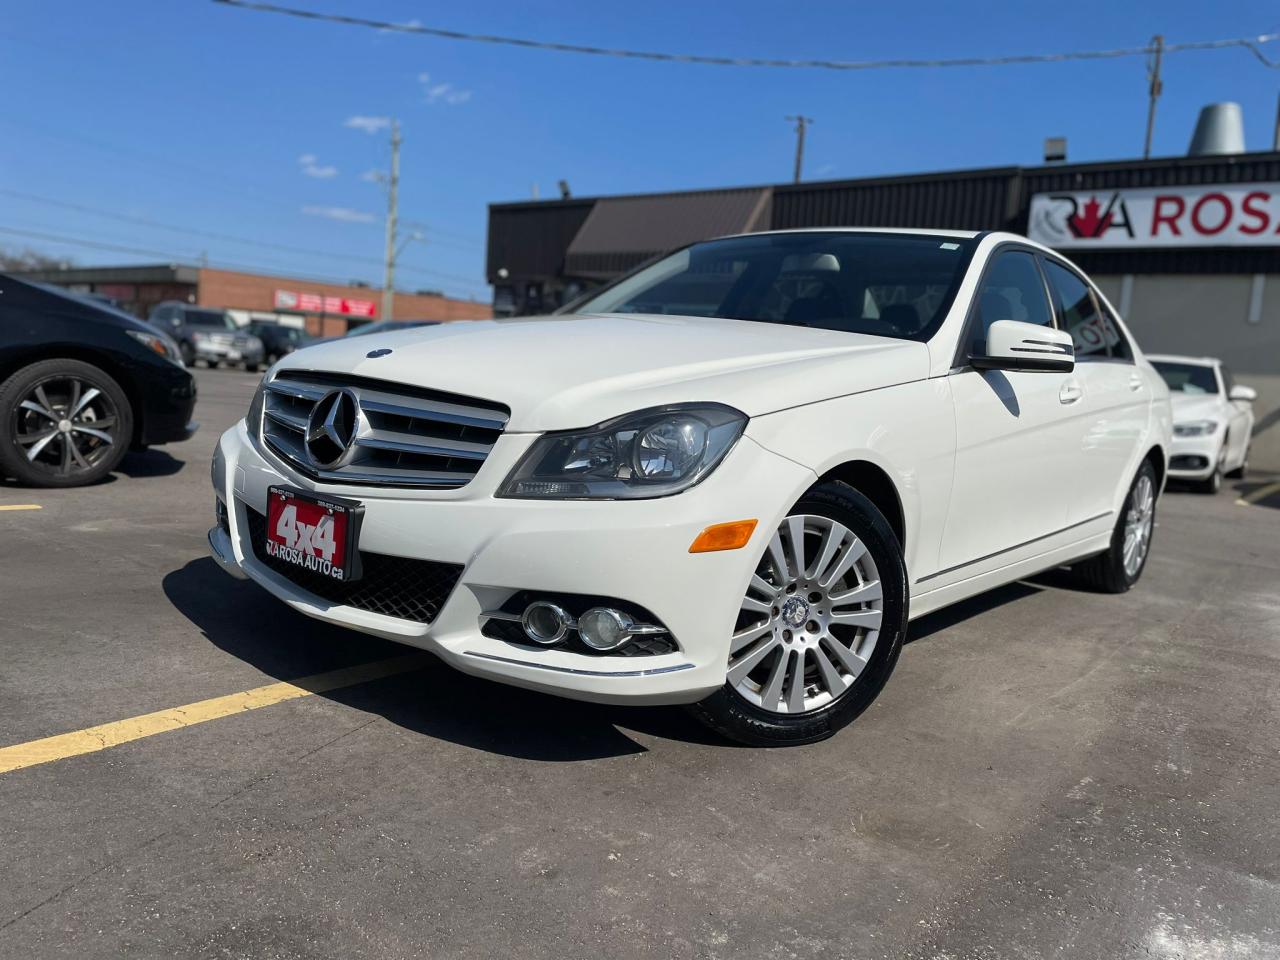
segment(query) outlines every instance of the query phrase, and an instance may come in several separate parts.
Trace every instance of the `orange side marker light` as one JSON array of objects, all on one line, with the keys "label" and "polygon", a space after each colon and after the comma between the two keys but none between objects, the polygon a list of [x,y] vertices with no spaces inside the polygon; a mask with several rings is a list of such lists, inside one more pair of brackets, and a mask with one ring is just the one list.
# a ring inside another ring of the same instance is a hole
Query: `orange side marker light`
[{"label": "orange side marker light", "polygon": [[755,518],[711,525],[704,529],[695,539],[689,549],[689,553],[701,553],[741,549],[747,544],[758,522]]}]

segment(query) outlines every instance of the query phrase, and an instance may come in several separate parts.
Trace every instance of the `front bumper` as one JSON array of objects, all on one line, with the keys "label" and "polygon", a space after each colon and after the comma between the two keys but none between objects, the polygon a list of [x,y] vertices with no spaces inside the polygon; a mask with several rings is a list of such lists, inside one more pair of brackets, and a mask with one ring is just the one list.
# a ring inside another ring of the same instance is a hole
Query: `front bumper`
[{"label": "front bumper", "polygon": [[[462,565],[461,577],[430,625],[324,601],[257,561],[247,535],[248,509],[265,514],[268,486],[280,484],[313,491],[318,485],[294,473],[251,441],[242,422],[221,436],[213,464],[214,493],[228,506],[227,528],[210,530],[211,549],[220,566],[248,577],[297,610],[312,617],[429,650],[466,673],[578,699],[622,703],[674,703],[698,701],[724,684],[729,642],[742,596],[770,537],[791,503],[816,479],[811,471],[763,449],[745,435],[708,480],[677,496],[653,500],[576,502],[496,499],[492,492],[536,437],[531,434],[504,434],[473,481],[461,489],[441,492],[389,491],[383,488],[323,486],[326,492],[364,502],[359,548],[375,553]],[[668,654],[631,657],[587,655],[559,649],[531,649],[481,634],[481,613],[495,610],[518,591],[585,594],[616,598],[648,608],[670,631],[680,649]],[[752,518],[760,520],[749,544],[741,550],[699,554],[687,552],[696,535],[712,523]]]},{"label": "front bumper", "polygon": [[1205,480],[1212,476],[1218,465],[1218,460],[1223,442],[1221,435],[1216,433],[1193,437],[1174,437],[1171,443],[1168,474],[1170,478],[1185,480]]},{"label": "front bumper", "polygon": [[254,349],[244,349],[233,346],[206,342],[194,342],[195,359],[207,362],[224,362],[254,364],[261,364],[264,356],[264,351],[261,347]]}]

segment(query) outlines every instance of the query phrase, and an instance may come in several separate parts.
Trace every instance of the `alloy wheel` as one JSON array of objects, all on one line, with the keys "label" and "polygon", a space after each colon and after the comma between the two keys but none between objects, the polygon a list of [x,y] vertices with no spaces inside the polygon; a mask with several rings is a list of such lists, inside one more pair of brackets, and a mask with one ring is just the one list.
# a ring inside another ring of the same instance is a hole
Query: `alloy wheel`
[{"label": "alloy wheel", "polygon": [[780,714],[797,714],[825,707],[848,693],[871,658],[880,632],[883,599],[879,574],[874,561],[861,539],[842,523],[818,514],[786,517],[773,536],[742,601],[730,648],[728,681],[739,696],[763,710]]},{"label": "alloy wheel", "polygon": [[1126,517],[1123,553],[1124,571],[1129,578],[1135,578],[1141,569],[1149,548],[1154,521],[1155,493],[1152,478],[1145,473],[1140,475],[1134,487]]},{"label": "alloy wheel", "polygon": [[56,477],[71,477],[91,470],[107,456],[119,440],[119,412],[105,391],[87,381],[73,376],[55,375],[37,382],[13,410],[10,425],[11,438],[28,462],[37,469]]}]

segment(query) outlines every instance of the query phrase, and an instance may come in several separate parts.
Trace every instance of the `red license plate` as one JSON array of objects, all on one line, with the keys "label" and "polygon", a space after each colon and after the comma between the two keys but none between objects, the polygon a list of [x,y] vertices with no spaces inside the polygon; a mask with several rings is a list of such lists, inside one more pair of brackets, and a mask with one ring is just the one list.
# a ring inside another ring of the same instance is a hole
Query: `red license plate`
[{"label": "red license plate", "polygon": [[307,571],[339,581],[352,581],[361,576],[358,547],[358,529],[364,506],[353,501],[328,497],[317,497],[280,487],[270,487],[268,493],[266,552],[268,556]]}]

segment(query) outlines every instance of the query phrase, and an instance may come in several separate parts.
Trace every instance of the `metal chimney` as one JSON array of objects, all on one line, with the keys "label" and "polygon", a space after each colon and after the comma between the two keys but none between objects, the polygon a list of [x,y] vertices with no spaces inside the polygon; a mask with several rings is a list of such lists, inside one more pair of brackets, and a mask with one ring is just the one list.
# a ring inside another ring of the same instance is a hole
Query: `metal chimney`
[{"label": "metal chimney", "polygon": [[1242,112],[1239,103],[1227,102],[1205,106],[1200,112],[1188,152],[1192,156],[1233,154],[1244,153],[1245,147]]}]

